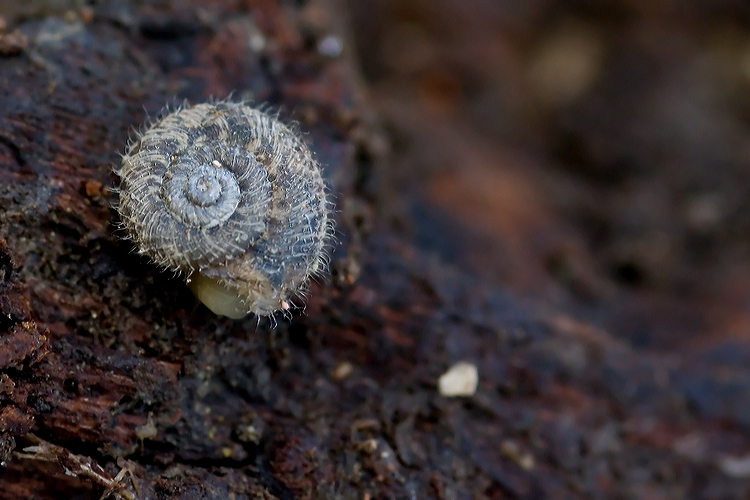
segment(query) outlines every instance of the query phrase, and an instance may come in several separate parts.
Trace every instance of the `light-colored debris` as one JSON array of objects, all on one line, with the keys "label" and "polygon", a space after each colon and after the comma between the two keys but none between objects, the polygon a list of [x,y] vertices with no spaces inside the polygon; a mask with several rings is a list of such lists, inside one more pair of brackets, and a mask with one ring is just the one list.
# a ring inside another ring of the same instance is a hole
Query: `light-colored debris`
[{"label": "light-colored debris", "polygon": [[533,469],[535,464],[535,459],[531,454],[522,450],[518,443],[512,440],[505,440],[501,443],[500,450],[501,454],[512,461],[522,469],[528,471]]},{"label": "light-colored debris", "polygon": [[[136,500],[139,496],[137,482],[132,472],[127,465],[127,461],[117,462],[121,469],[114,478],[93,459],[86,456],[71,453],[66,449],[43,440],[32,434],[26,434],[25,439],[32,441],[34,445],[23,448],[23,452],[15,452],[13,457],[20,459],[33,460],[56,463],[60,465],[66,475],[73,477],[86,477],[95,483],[107,487],[101,498],[113,498],[119,500]],[[131,482],[129,486],[124,480],[126,475],[130,476]]]},{"label": "light-colored debris", "polygon": [[441,395],[448,397],[463,397],[475,395],[478,383],[478,371],[476,366],[471,363],[462,361],[455,364],[449,370],[439,377],[438,382],[438,388]]},{"label": "light-colored debris", "polygon": [[347,361],[343,361],[334,369],[331,375],[333,379],[338,381],[345,379],[350,376],[353,372],[353,365]]}]

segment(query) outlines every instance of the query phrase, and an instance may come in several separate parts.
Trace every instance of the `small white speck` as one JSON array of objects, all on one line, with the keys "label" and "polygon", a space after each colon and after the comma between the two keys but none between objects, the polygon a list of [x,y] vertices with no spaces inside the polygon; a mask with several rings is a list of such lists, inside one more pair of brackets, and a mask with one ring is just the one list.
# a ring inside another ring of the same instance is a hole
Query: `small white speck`
[{"label": "small white speck", "polygon": [[213,160],[212,163],[212,165],[216,168],[222,168],[222,164],[217,160]]},{"label": "small white speck", "polygon": [[343,51],[343,44],[342,40],[338,37],[333,35],[329,35],[320,40],[317,47],[319,53],[324,56],[331,58],[335,58],[341,55]]},{"label": "small white speck", "polygon": [[348,377],[352,374],[354,368],[352,364],[348,361],[344,361],[339,364],[334,370],[331,377],[335,380],[342,380]]},{"label": "small white speck", "polygon": [[462,361],[455,364],[447,371],[438,378],[438,388],[441,395],[448,397],[460,397],[471,396],[475,394],[478,383],[478,371],[475,365],[471,363]]},{"label": "small white speck", "polygon": [[261,52],[265,48],[266,44],[266,40],[264,36],[259,33],[256,33],[251,36],[249,40],[249,45],[251,49],[255,52]]}]

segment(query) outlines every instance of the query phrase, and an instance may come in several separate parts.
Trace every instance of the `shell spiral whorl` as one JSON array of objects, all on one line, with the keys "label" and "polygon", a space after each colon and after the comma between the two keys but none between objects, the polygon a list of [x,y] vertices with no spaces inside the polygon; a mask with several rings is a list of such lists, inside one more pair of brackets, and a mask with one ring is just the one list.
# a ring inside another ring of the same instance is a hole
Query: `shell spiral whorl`
[{"label": "shell spiral whorl", "polygon": [[[219,102],[178,109],[159,120],[128,146],[118,173],[121,179],[119,210],[124,227],[141,252],[162,266],[188,274],[193,292],[216,313],[240,318],[249,312],[264,315],[288,307],[288,300],[300,291],[310,277],[323,269],[325,244],[329,231],[329,207],[319,166],[303,141],[285,125],[266,114],[241,103]],[[228,305],[228,297],[239,299]]]}]

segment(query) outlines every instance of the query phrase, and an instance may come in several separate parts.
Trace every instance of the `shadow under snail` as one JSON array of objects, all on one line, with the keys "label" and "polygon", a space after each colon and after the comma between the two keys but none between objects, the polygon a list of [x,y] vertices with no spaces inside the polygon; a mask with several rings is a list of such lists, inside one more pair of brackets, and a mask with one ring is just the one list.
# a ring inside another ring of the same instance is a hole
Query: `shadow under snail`
[{"label": "shadow under snail", "polygon": [[223,101],[182,107],[159,119],[127,146],[120,169],[119,211],[123,226],[141,254],[145,254],[162,267],[183,273],[196,297],[216,314],[238,319],[251,312],[260,316],[289,308],[291,299],[302,291],[311,277],[322,272],[326,261],[325,245],[331,232],[330,206],[319,165],[302,139],[291,129],[267,114],[242,103]]}]

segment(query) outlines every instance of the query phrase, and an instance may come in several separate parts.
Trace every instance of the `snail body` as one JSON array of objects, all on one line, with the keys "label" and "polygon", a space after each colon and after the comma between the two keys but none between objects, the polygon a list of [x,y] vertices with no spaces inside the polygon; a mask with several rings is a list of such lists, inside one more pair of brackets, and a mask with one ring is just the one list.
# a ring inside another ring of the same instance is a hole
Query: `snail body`
[{"label": "snail body", "polygon": [[319,165],[302,139],[281,122],[265,113],[244,104],[223,101],[180,108],[158,120],[127,147],[118,174],[120,178],[119,211],[123,226],[140,251],[163,267],[185,274],[195,295],[215,313],[235,318],[251,313],[266,315],[289,307],[289,300],[299,293],[311,277],[324,269],[326,240],[330,232],[330,209]]}]

